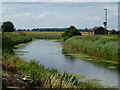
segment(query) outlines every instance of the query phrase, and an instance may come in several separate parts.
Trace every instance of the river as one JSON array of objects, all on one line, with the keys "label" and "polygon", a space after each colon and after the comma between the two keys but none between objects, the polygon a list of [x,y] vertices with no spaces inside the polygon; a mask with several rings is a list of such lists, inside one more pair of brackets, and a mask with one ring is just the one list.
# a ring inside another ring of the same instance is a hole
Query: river
[{"label": "river", "polygon": [[118,75],[120,78],[120,73],[118,73],[117,69],[109,69],[105,67],[104,63],[99,63],[99,65],[89,61],[84,60],[77,58],[70,57],[63,54],[62,51],[63,50],[61,42],[55,42],[51,40],[36,40],[34,41],[29,43],[23,47],[22,47],[16,50],[19,51],[26,51],[29,53],[24,53],[24,55],[20,55],[21,58],[25,58],[25,60],[30,61],[28,60],[33,60],[33,59],[37,61],[41,64],[45,66],[45,68],[53,68],[57,69],[61,72],[69,72],[77,74],[80,74],[86,77],[85,78],[84,80],[91,79],[95,79],[102,80],[99,82],[103,85],[108,86],[118,86]]}]

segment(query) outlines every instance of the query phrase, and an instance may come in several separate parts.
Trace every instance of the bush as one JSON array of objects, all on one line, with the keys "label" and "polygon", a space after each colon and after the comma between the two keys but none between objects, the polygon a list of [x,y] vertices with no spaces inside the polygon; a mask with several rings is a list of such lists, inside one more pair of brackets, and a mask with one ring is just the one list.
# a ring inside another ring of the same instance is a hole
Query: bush
[{"label": "bush", "polygon": [[110,34],[119,34],[119,31],[113,30],[112,31],[111,29]]},{"label": "bush", "polygon": [[73,26],[70,26],[70,27],[66,29],[64,33],[62,35],[63,39],[65,40],[71,37],[79,35],[83,35]]}]

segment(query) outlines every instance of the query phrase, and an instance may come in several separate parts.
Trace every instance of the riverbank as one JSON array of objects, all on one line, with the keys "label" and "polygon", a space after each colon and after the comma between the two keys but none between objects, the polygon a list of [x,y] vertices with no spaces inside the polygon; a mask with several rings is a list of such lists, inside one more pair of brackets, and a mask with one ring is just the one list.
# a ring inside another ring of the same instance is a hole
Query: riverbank
[{"label": "riverbank", "polygon": [[68,57],[75,58],[79,58],[80,60],[84,60],[91,63],[95,64],[99,66],[99,64],[103,64],[106,69],[111,69],[115,71],[116,71],[116,68],[118,70],[119,69],[119,65],[120,63],[116,61],[106,60],[100,57],[90,56],[85,54],[73,52],[74,51],[69,51],[64,49],[62,53],[66,56]]},{"label": "riverbank", "polygon": [[[77,80],[81,79],[85,77],[78,74],[66,73],[60,73],[56,70],[52,69],[47,69],[42,65],[38,64],[38,62],[33,61],[27,62],[22,59],[19,58],[15,55],[9,55],[6,59],[4,58],[5,61],[3,61],[3,80],[2,78],[3,84],[3,88],[14,87],[20,87],[31,88],[29,87],[36,88],[36,87],[43,88],[111,88],[106,86],[101,86],[97,81],[96,79],[92,79],[85,82]],[[116,88],[115,86],[114,88]]]},{"label": "riverbank", "polygon": [[26,43],[32,40],[32,38],[23,34],[14,34],[4,33],[3,36],[4,43],[3,50],[3,64],[2,62],[3,68],[3,79],[2,77],[3,84],[2,84],[4,89],[10,86],[16,87],[32,87],[49,88],[105,88],[105,86],[102,86],[97,83],[93,81],[89,82],[87,82],[77,81],[82,78],[83,78],[83,76],[69,73],[59,73],[57,70],[53,69],[47,69],[42,65],[38,64],[38,62],[33,61],[27,62],[24,60],[20,58],[14,53],[13,49],[15,45],[22,43]]},{"label": "riverbank", "polygon": [[78,54],[81,53],[86,54],[90,56],[101,57],[106,60],[116,61],[119,62],[118,55],[118,38],[116,34],[116,36],[106,35],[96,35],[92,36],[76,36],[69,39],[64,42],[64,48],[66,51],[70,51]]}]

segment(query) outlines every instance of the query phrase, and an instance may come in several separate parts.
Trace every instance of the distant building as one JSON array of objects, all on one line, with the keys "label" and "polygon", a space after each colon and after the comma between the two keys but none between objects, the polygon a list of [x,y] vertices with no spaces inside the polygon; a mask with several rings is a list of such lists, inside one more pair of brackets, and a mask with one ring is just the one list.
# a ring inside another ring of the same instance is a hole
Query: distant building
[{"label": "distant building", "polygon": [[101,27],[94,27],[93,29],[89,30],[89,35],[90,35],[103,34],[108,34],[108,30],[107,30],[104,28],[100,26]]}]

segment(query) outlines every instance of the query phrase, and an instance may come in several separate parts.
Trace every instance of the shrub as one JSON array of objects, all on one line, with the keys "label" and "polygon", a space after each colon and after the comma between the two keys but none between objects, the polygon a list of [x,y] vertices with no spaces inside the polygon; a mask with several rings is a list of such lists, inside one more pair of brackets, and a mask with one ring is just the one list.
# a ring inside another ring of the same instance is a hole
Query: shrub
[{"label": "shrub", "polygon": [[113,30],[112,31],[111,29],[110,34],[119,34],[119,31]]},{"label": "shrub", "polygon": [[66,29],[64,33],[62,35],[63,39],[65,40],[71,37],[79,35],[83,35],[73,26],[70,26],[70,27]]}]

